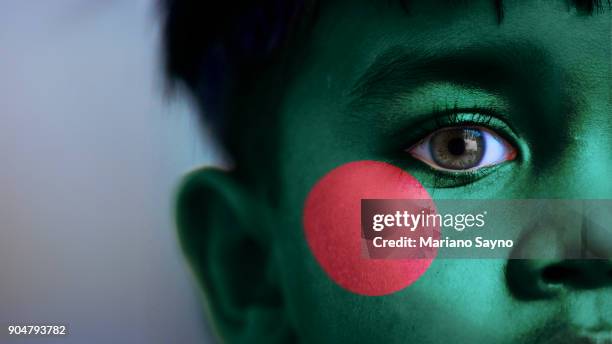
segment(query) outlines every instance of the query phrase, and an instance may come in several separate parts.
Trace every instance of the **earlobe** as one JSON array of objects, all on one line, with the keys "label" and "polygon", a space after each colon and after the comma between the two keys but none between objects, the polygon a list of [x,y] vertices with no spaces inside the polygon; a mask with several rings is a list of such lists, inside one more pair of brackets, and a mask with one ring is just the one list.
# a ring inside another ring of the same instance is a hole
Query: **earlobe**
[{"label": "earlobe", "polygon": [[180,242],[196,276],[203,285],[211,315],[220,334],[229,342],[286,342],[291,340],[293,332],[286,317],[278,281],[280,274],[273,259],[264,228],[259,228],[266,222],[257,218],[262,207],[230,173],[216,169],[205,168],[193,172],[186,176],[180,188],[177,199],[177,220]]}]

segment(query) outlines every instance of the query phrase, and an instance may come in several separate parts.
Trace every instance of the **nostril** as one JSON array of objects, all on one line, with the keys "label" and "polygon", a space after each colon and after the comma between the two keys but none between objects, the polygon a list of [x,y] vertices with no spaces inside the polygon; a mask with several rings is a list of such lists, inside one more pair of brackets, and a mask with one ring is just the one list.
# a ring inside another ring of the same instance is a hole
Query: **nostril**
[{"label": "nostril", "polygon": [[578,260],[546,261],[510,259],[505,268],[505,274],[508,291],[516,298],[524,301],[552,298],[565,293],[591,289],[612,287],[612,260],[588,260],[582,259]]},{"label": "nostril", "polygon": [[571,267],[560,265],[553,265],[546,268],[542,270],[542,278],[544,282],[551,284],[555,284],[570,283],[574,281],[578,280],[581,275],[580,270]]}]

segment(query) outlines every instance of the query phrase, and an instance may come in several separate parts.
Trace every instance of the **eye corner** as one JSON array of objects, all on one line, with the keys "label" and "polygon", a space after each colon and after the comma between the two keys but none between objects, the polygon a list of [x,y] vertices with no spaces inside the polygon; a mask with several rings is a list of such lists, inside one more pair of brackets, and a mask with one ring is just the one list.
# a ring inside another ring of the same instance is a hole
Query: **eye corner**
[{"label": "eye corner", "polygon": [[405,147],[404,152],[411,153],[409,154],[414,155],[413,152],[415,150],[424,144],[429,138],[434,133],[431,133],[429,134],[423,138],[418,140],[417,142],[413,143],[406,148]]}]

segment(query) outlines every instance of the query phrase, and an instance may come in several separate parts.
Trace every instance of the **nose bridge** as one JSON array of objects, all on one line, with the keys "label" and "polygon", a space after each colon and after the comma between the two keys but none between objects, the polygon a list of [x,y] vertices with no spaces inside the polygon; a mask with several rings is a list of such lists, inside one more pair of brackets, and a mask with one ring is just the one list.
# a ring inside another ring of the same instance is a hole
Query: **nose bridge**
[{"label": "nose bridge", "polygon": [[[549,153],[556,155],[550,159],[554,162],[538,171],[537,183],[533,187],[532,198],[592,199],[612,199],[612,133],[608,127],[609,123],[605,125],[595,123],[593,124],[585,123],[577,129],[573,130],[570,137],[560,151]],[[612,113],[609,118],[608,122],[612,122]]]},{"label": "nose bridge", "polygon": [[[539,178],[535,189],[540,195],[533,195],[538,198],[567,198],[586,199],[590,198],[605,199],[612,198],[612,112],[612,58],[609,31],[605,36],[605,44],[595,51],[589,51],[593,56],[581,54],[559,55],[565,68],[559,70],[558,89],[553,89],[552,93],[556,93],[556,106],[549,106],[555,109],[552,113],[557,120],[552,120],[540,128],[541,133],[540,138],[545,137],[532,151]],[[587,60],[596,62],[590,63],[581,63]]]},{"label": "nose bridge", "polygon": [[612,199],[593,200],[569,199],[549,199],[530,202],[533,213],[529,216],[535,216],[534,220],[527,221],[522,225],[521,232],[512,253],[511,258],[544,259],[554,260],[591,258],[612,259]]},{"label": "nose bridge", "polygon": [[[612,116],[609,106],[595,106],[589,107],[592,111],[583,115],[584,120],[577,124],[578,132],[573,134],[571,144],[569,148],[569,160],[565,161],[564,168],[572,169],[580,187],[584,189],[586,194],[594,196],[582,198],[592,198],[607,199],[612,198],[612,157]],[[572,160],[576,162],[572,168]]]},{"label": "nose bridge", "polygon": [[610,41],[608,36],[606,49],[602,50],[601,60],[606,61],[605,66],[583,66],[582,68],[590,71],[582,74],[583,78],[580,83],[584,89],[578,98],[573,109],[575,113],[571,116],[569,125],[570,145],[567,149],[570,153],[570,159],[575,160],[580,168],[576,169],[578,172],[576,177],[582,177],[584,187],[596,194],[602,196],[597,198],[612,198],[612,180],[610,176],[612,172],[612,69],[612,57],[610,53]]}]

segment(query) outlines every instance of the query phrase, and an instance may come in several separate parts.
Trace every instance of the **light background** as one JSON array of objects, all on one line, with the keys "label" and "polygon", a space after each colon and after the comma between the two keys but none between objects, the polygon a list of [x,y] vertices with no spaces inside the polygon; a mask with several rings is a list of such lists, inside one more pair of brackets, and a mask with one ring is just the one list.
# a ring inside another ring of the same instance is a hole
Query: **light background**
[{"label": "light background", "polygon": [[[0,1],[0,326],[0,342],[19,343],[208,343],[211,337],[199,300],[199,292],[179,249],[172,219],[172,196],[180,175],[195,166],[219,161],[205,135],[201,135],[192,109],[186,100],[171,101],[163,97],[159,53],[159,19],[155,2],[143,0],[108,1],[82,0],[26,1]],[[69,325],[70,336],[55,339],[6,337],[6,325],[16,323],[64,323]]]}]

